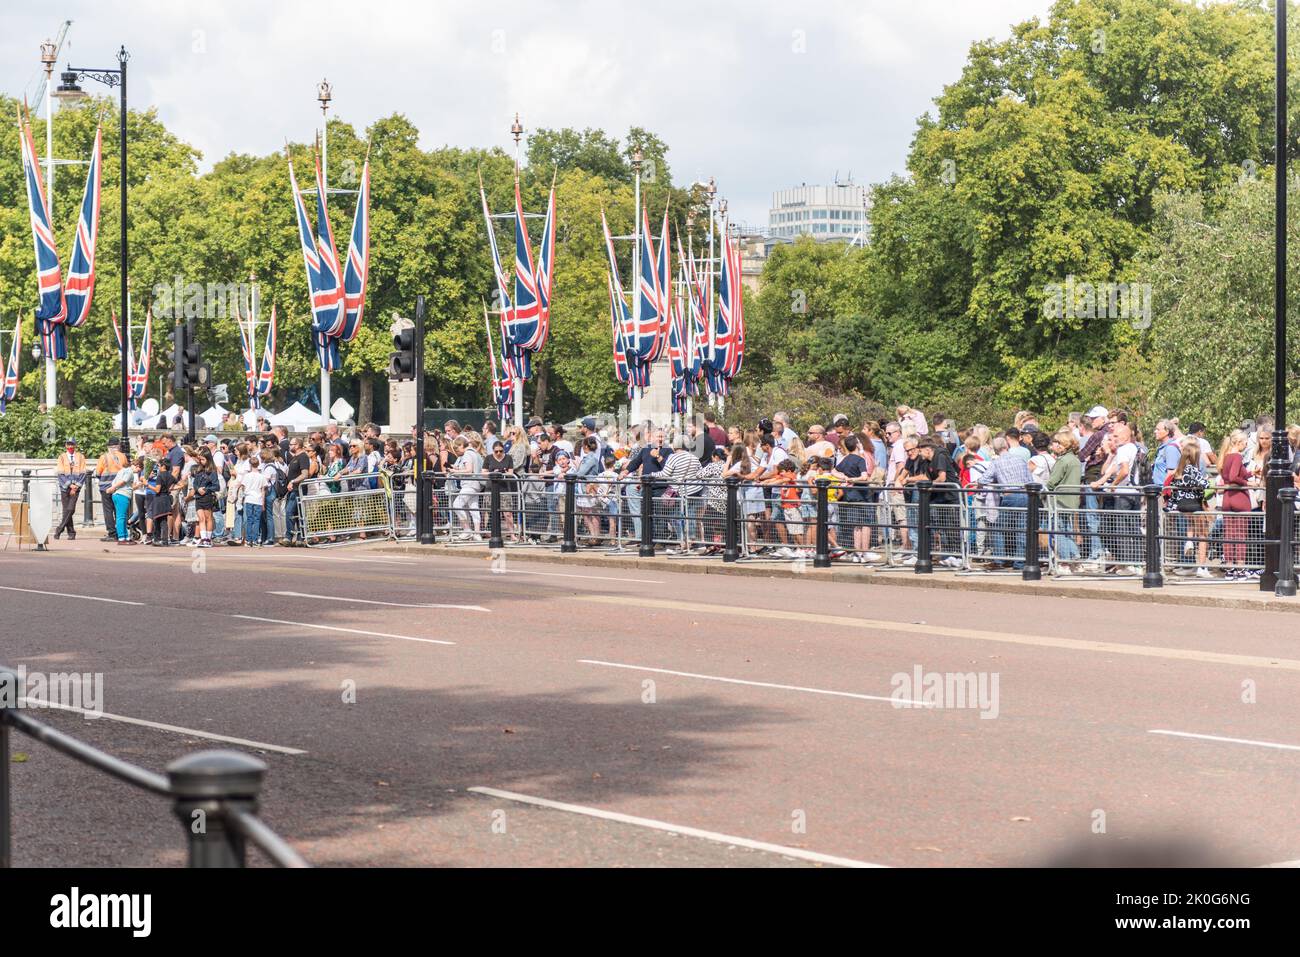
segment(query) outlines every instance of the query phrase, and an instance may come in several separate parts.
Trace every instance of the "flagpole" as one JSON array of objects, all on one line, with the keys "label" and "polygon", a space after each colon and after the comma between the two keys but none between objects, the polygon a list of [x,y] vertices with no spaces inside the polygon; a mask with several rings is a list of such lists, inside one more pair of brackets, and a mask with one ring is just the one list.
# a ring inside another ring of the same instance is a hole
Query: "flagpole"
[{"label": "flagpole", "polygon": [[[715,233],[714,218],[714,202],[716,194],[716,184],[714,178],[710,177],[707,191],[709,196],[708,207],[709,224],[708,251],[706,320],[708,335],[708,360],[711,365],[715,357],[714,283],[714,262],[715,252],[714,237]],[[710,394],[710,401],[716,408],[717,396]]]},{"label": "flagpole", "polygon": [[[332,96],[331,87],[327,80],[322,80],[318,87],[318,99],[321,105],[323,116],[321,146],[321,189],[326,195],[328,191],[327,179],[328,175],[328,109]],[[320,414],[327,424],[330,420],[331,388],[330,372],[322,366],[320,376]],[[322,194],[322,208],[326,208],[327,196]]]},{"label": "flagpole", "polygon": [[[54,231],[54,209],[53,205],[54,163],[52,140],[53,125],[52,102],[52,72],[54,65],[53,57],[47,60],[43,57],[46,74],[46,83],[44,92],[47,124],[46,135],[46,188],[47,206],[50,218],[50,229]],[[56,379],[56,361],[52,355],[46,355],[45,360],[45,405],[51,409],[57,402]],[[127,414],[124,407],[123,416]]]},{"label": "flagpole", "polygon": [[[642,151],[637,147],[630,160],[634,171],[634,210],[632,276],[633,310],[633,328],[640,336],[640,301],[641,225],[642,221],[641,208],[641,169],[643,161]],[[640,425],[643,388],[634,385],[631,398],[630,417],[634,426]],[[631,374],[631,364],[629,360],[629,374]]]},{"label": "flagpole", "polygon": [[[523,381],[522,376],[514,380],[514,415],[515,425],[522,428],[524,422],[523,415]],[[519,182],[520,139],[524,131],[517,112],[511,130],[515,145],[515,181],[517,189]],[[495,383],[492,388],[493,394],[495,400]],[[522,225],[526,228],[526,219]],[[490,222],[488,228],[492,228]]]}]

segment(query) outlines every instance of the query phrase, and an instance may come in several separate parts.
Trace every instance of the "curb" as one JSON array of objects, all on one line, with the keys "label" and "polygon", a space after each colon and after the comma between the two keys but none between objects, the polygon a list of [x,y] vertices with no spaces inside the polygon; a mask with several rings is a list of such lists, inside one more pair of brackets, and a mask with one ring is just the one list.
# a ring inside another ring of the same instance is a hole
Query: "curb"
[{"label": "curb", "polygon": [[[883,572],[844,567],[798,570],[778,564],[743,564],[694,559],[622,557],[596,554],[562,554],[556,551],[526,548],[506,548],[511,560],[550,564],[694,574],[825,581],[874,585],[887,585],[936,590],[1130,602],[1300,614],[1300,599],[1293,601],[1272,596],[1247,597],[1180,594],[1182,585],[1155,589],[1125,588],[1124,583],[1072,584],[1048,579],[1037,583],[993,578],[957,577],[948,572],[921,576],[904,572]],[[493,552],[484,546],[435,544],[391,543],[367,549],[379,553],[491,558]]]}]

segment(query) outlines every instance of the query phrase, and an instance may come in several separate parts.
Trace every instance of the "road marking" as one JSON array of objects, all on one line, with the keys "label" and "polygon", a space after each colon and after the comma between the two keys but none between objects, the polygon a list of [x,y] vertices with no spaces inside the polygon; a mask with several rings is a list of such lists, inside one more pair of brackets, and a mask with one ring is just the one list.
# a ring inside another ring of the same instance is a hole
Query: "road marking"
[{"label": "road marking", "polygon": [[414,637],[334,626],[330,626],[236,614],[229,617],[247,620],[346,633],[374,637],[389,638],[424,643],[429,643],[443,645],[455,645],[457,642]]},{"label": "road marking", "polygon": [[313,561],[355,562],[388,564],[399,565],[417,565],[421,563],[414,560],[384,559],[356,557],[354,558],[344,557],[322,556],[312,553],[311,557]]},{"label": "road marking", "polygon": [[518,574],[590,580],[651,584],[667,584],[663,581],[610,576],[585,575],[579,574],[547,572],[517,569],[510,568],[503,571],[494,571],[490,574]]},{"label": "road marking", "polygon": [[1213,652],[1122,643],[987,631],[939,625],[879,620],[793,611],[681,601],[657,598],[647,599],[623,595],[574,595],[573,600],[685,612],[693,614],[717,614],[731,616],[807,622],[867,630],[882,630],[933,637],[948,637],[1113,654],[1129,655],[1251,667],[1300,671],[1300,660]]},{"label": "road marking", "polygon": [[487,612],[491,612],[488,608],[478,605],[449,604],[435,603],[405,603],[306,593],[291,591],[271,591],[267,594],[281,596],[310,598],[319,600],[349,602],[407,608],[434,609],[448,609]]},{"label": "road marking", "polygon": [[1167,730],[1150,730],[1149,733],[1170,736],[1203,740],[1250,745],[1283,750],[1300,751],[1300,745],[1287,744],[1247,739],[1190,733]]},{"label": "road marking", "polygon": [[897,703],[920,707],[932,707],[932,703],[890,697],[789,685],[699,674],[665,669],[587,659],[580,659],[579,663],[632,670],[643,671],[736,684],[867,700]]},{"label": "road marking", "polygon": [[144,606],[143,602],[124,600],[95,596],[30,589],[10,586],[0,586],[4,590],[50,596],[72,598],[135,606]]},{"label": "road marking", "polygon": [[91,720],[103,719],[177,733],[199,738],[291,755],[307,754],[304,750],[281,746],[179,726],[105,712],[92,712],[82,708],[24,697],[19,700],[34,708],[46,708],[69,711],[81,714]]},{"label": "road marking", "polygon": [[724,844],[733,845],[815,862],[854,868],[877,868],[886,866],[736,836],[640,817],[578,805],[559,802],[488,787],[477,786],[466,789],[471,792],[556,810],[698,838]]}]

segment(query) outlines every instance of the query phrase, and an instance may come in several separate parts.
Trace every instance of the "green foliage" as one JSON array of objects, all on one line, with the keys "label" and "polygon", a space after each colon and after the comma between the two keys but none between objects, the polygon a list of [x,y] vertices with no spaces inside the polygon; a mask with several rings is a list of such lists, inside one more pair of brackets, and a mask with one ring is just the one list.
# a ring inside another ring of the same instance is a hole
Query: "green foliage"
[{"label": "green foliage", "polygon": [[[1159,222],[1156,238],[1138,268],[1153,288],[1151,351],[1162,377],[1153,397],[1155,414],[1179,414],[1183,421],[1201,419],[1212,434],[1220,434],[1272,407],[1273,369],[1273,181],[1248,180],[1223,190],[1211,211],[1200,194],[1179,194],[1156,197]],[[1290,244],[1287,270],[1292,284],[1300,278],[1300,251]],[[1293,333],[1289,338],[1290,379],[1300,363],[1300,344]],[[1292,384],[1289,415],[1300,414],[1300,396]],[[1298,192],[1292,187],[1289,209],[1294,224]],[[1297,316],[1294,304],[1288,307],[1288,324],[1294,330]]]},{"label": "green foliage", "polygon": [[9,404],[0,419],[0,449],[35,458],[52,458],[61,453],[68,438],[75,438],[82,453],[92,459],[105,451],[112,418],[108,414],[92,410],[74,410],[57,406],[45,413],[36,401],[19,399]]},{"label": "green foliage", "polygon": [[829,428],[834,416],[841,413],[846,414],[855,429],[865,421],[886,418],[889,414],[880,404],[851,391],[836,395],[828,394],[814,387],[788,382],[771,382],[759,384],[742,379],[736,383],[733,394],[726,398],[723,424],[752,429],[760,418],[769,417],[778,411],[790,414],[791,425],[803,435],[812,424],[820,424]]}]

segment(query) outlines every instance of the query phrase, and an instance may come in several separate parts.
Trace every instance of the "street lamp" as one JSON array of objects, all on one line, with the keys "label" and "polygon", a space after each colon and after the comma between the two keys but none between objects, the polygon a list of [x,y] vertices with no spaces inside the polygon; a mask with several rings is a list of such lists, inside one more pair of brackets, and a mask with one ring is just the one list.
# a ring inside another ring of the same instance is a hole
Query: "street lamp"
[{"label": "street lamp", "polygon": [[1276,7],[1275,72],[1275,298],[1274,334],[1275,364],[1274,426],[1266,478],[1265,536],[1272,543],[1266,547],[1264,571],[1260,581],[1261,590],[1273,591],[1280,596],[1294,596],[1296,592],[1296,577],[1291,567],[1280,574],[1284,562],[1293,563],[1293,554],[1283,554],[1281,542],[1282,508],[1289,505],[1280,495],[1282,488],[1292,481],[1286,424],[1287,390],[1286,270],[1287,254],[1287,171],[1286,151],[1287,136],[1286,57],[1286,2],[1277,2]]},{"label": "street lamp", "polygon": [[[94,69],[70,67],[61,74],[61,82],[54,95],[62,99],[71,100],[83,98],[86,94],[79,85],[79,79],[88,78],[119,89],[119,214],[120,224],[119,253],[120,311],[124,321],[128,314],[128,269],[129,265],[127,203],[128,193],[127,170],[127,67],[129,55],[122,45],[117,55],[118,69]],[[129,453],[129,377],[128,350],[124,342],[121,349],[121,438],[123,450]]]}]

